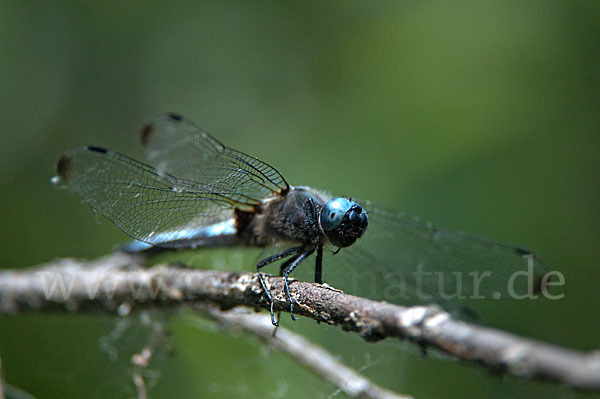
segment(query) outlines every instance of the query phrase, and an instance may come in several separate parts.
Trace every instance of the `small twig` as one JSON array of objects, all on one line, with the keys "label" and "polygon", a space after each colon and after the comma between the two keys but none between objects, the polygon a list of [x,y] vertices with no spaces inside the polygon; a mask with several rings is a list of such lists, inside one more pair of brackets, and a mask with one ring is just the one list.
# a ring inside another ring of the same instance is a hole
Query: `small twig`
[{"label": "small twig", "polygon": [[147,391],[146,384],[142,375],[142,370],[146,368],[149,364],[153,354],[152,348],[145,346],[140,352],[135,354],[131,356],[131,361],[135,368],[133,374],[132,379],[136,388],[137,392],[137,399],[147,399]]},{"label": "small twig", "polygon": [[[435,306],[403,307],[352,296],[322,285],[294,281],[290,286],[293,297],[297,304],[296,313],[324,323],[341,326],[344,330],[357,332],[364,338],[371,341],[392,337],[410,340],[420,345],[439,349],[457,359],[477,363],[489,369],[498,370],[523,378],[552,380],[578,389],[600,391],[600,353],[569,350],[502,331],[475,325],[453,319],[449,314]],[[80,311],[91,310],[112,311],[125,307],[149,305],[171,306],[202,301],[214,302],[224,309],[242,305],[258,309],[268,309],[268,304],[255,274],[193,269],[170,266],[146,268],[135,264],[138,259],[122,254],[114,254],[91,262],[84,262],[65,259],[36,268],[0,271],[0,313],[16,313],[31,310],[59,310]],[[283,279],[278,277],[266,277],[275,301],[275,310],[287,311],[289,307],[283,289]]]},{"label": "small twig", "polygon": [[[169,350],[168,344],[166,341],[168,334],[161,322],[152,320],[150,316],[142,314],[140,318],[143,324],[149,327],[150,330],[146,344],[136,353],[131,356],[130,361],[134,367],[132,375],[132,379],[136,388],[138,399],[148,399],[148,390],[157,382],[152,377],[152,373],[149,367],[153,359]],[[130,312],[132,308],[126,307],[125,314]]]},{"label": "small twig", "polygon": [[0,399],[6,399],[10,398],[15,399],[36,399],[32,395],[20,389],[9,384],[3,379],[2,362],[0,357]]},{"label": "small twig", "polygon": [[137,392],[137,398],[140,399],[147,399],[147,394],[145,382],[139,370],[135,371],[132,378]]},{"label": "small twig", "polygon": [[251,314],[239,308],[228,311],[221,311],[214,306],[198,305],[196,308],[228,328],[238,328],[252,334],[277,349],[296,359],[314,373],[336,386],[347,395],[351,397],[370,399],[410,399],[410,396],[400,395],[377,386],[354,370],[345,366],[327,351],[302,337],[282,327],[277,327],[277,333],[273,334],[274,328],[268,316],[256,314]]},{"label": "small twig", "polygon": [[4,394],[3,383],[3,378],[2,365],[2,361],[0,357],[0,399],[4,399],[5,398]]}]

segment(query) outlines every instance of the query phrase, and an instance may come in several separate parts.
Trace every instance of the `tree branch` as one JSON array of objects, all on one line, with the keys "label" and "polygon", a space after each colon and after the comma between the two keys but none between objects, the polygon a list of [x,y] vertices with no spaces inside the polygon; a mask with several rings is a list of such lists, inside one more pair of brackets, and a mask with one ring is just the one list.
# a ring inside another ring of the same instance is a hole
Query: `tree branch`
[{"label": "tree branch", "polygon": [[313,372],[336,386],[350,397],[370,399],[411,399],[411,397],[397,394],[379,387],[357,372],[343,364],[327,351],[293,332],[282,327],[274,329],[268,316],[253,314],[236,309],[228,311],[222,311],[214,306],[199,305],[195,307],[219,323],[229,328],[238,328],[257,337],[277,349],[294,358]]},{"label": "tree branch", "polygon": [[5,399],[4,392],[3,384],[2,367],[2,362],[0,357],[0,399]]},{"label": "tree branch", "polygon": [[[340,326],[345,330],[359,333],[365,339],[371,341],[392,337],[409,340],[423,346],[436,348],[457,359],[479,364],[489,369],[500,371],[522,378],[552,380],[578,389],[600,391],[600,352],[585,353],[562,348],[501,331],[456,320],[435,305],[404,307],[370,300],[345,294],[328,286],[295,281],[290,286],[293,298],[297,302],[296,313],[324,323]],[[125,312],[133,306],[157,305],[168,306],[206,301],[213,302],[226,309],[241,305],[259,309],[268,309],[268,304],[255,274],[184,268],[166,265],[147,268],[137,265],[141,258],[131,255],[117,253],[89,262],[64,259],[27,270],[8,270],[0,272],[0,313],[11,314],[33,310],[57,310],[80,311],[92,310]],[[275,310],[288,311],[289,307],[283,291],[283,279],[279,277],[267,277],[275,303]]]}]

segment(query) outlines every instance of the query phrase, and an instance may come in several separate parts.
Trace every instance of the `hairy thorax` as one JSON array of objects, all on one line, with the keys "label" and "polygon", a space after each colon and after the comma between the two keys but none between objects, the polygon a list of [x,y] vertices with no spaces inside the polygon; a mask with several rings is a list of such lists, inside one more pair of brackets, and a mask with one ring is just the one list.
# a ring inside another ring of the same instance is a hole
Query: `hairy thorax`
[{"label": "hairy thorax", "polygon": [[318,220],[319,214],[323,205],[328,199],[327,195],[312,189],[304,187],[294,187],[284,196],[276,196],[265,199],[254,212],[235,211],[239,237],[249,245],[264,246],[283,240],[303,244],[315,243],[322,238]]}]

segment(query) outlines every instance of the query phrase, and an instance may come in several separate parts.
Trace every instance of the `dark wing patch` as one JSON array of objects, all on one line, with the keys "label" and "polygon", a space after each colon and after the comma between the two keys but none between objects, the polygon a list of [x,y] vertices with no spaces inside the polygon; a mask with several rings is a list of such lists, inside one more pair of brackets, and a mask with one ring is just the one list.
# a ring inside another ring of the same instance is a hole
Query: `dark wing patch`
[{"label": "dark wing patch", "polygon": [[148,142],[151,135],[154,130],[154,126],[152,122],[149,122],[144,125],[141,131],[140,135],[140,139],[143,146],[145,146]]},{"label": "dark wing patch", "polygon": [[107,153],[107,149],[101,147],[93,146],[89,146],[87,147],[90,151],[94,151],[100,153],[105,154]]},{"label": "dark wing patch", "polygon": [[180,114],[174,113],[168,113],[167,115],[170,120],[178,122],[182,121],[184,118]]},{"label": "dark wing patch", "polygon": [[57,163],[56,170],[59,176],[62,180],[68,180],[69,174],[72,167],[72,159],[68,156],[63,154]]}]

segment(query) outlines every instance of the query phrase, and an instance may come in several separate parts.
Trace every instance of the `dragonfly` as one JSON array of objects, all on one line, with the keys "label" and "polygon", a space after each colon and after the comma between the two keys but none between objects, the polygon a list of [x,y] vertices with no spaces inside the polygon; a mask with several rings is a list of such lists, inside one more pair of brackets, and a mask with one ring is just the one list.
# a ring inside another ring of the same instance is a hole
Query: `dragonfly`
[{"label": "dragonfly", "polygon": [[[337,196],[305,186],[291,186],[275,168],[257,158],[226,146],[186,118],[176,113],[164,113],[147,122],[141,130],[140,138],[149,166],[112,150],[96,146],[80,146],[66,151],[59,159],[52,182],[75,192],[96,212],[104,216],[134,240],[123,248],[130,252],[240,246],[267,248],[274,252],[256,264],[258,279],[270,305],[271,322],[276,325],[274,301],[262,271],[262,267],[279,262],[290,313],[294,321],[294,301],[290,291],[290,274],[307,259],[315,256],[315,283],[323,283],[323,264],[344,270],[345,283],[353,293],[397,303],[414,299],[440,301],[451,299],[505,297],[511,292],[539,292],[546,267],[538,257],[525,248],[463,233],[443,230],[402,213],[349,197]],[[526,281],[521,278],[516,285],[515,273],[528,273]]]}]

